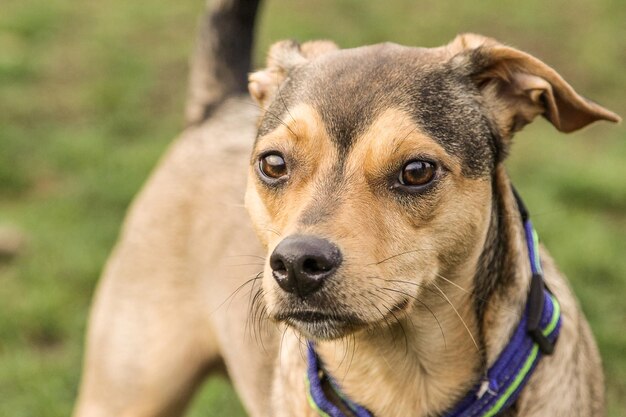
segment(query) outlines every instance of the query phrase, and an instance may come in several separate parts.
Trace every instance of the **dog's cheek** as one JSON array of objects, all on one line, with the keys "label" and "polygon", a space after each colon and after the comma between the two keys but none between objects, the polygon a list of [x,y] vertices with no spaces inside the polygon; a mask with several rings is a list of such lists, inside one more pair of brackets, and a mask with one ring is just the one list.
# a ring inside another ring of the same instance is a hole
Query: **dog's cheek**
[{"label": "dog's cheek", "polygon": [[384,262],[379,265],[381,275],[398,282],[394,283],[405,293],[416,295],[421,291],[421,287],[435,278],[440,269],[437,247],[437,233],[430,223],[421,225],[417,230],[412,221],[399,222],[395,235],[400,236],[396,240],[394,252],[390,252],[384,259],[391,258],[389,262]]},{"label": "dog's cheek", "polygon": [[491,210],[491,187],[488,180],[478,180],[460,179],[455,183],[454,192],[448,193],[441,203],[441,210],[433,226],[436,230],[435,234],[437,238],[436,243],[440,263],[443,269],[454,269],[460,264],[477,257],[477,250],[482,247],[488,227]]}]

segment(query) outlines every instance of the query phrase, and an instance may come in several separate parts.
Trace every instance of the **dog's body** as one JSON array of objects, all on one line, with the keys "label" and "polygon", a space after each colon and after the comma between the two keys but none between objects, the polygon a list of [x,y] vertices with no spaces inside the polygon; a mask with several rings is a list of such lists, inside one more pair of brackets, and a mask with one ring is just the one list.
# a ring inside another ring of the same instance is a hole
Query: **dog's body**
[{"label": "dog's body", "polygon": [[[251,75],[250,91],[262,109],[237,93],[248,57],[255,2],[223,1],[217,10],[247,30],[242,49],[243,62],[224,79],[225,68],[213,71],[207,63],[195,66],[188,116],[192,124],[174,144],[131,209],[118,244],[106,268],[92,312],[84,374],[76,417],[177,415],[207,372],[223,364],[251,416],[316,416],[306,397],[303,337],[315,340],[318,353],[347,395],[381,417],[440,415],[466,393],[503,350],[525,307],[531,273],[518,209],[502,163],[513,132],[542,112],[563,131],[574,130],[598,119],[617,120],[615,115],[578,97],[552,70],[514,50],[473,35],[462,37],[444,48],[421,51],[389,44],[339,52],[331,43],[280,44],[271,49],[269,69]],[[545,281],[562,306],[562,327],[554,355],[544,357],[507,416],[603,416],[603,378],[595,342],[566,282],[543,250],[542,257]],[[280,243],[293,236],[322,236],[338,251],[340,268],[311,290],[288,273],[272,263]],[[380,183],[388,158],[398,152],[429,161],[438,168],[432,191]],[[468,63],[478,66],[487,59],[490,75],[506,72],[523,91],[542,91],[541,100],[533,93],[506,96],[481,73],[480,89],[466,93],[451,74]],[[261,171],[268,155],[276,156],[269,174],[297,159],[285,174],[268,180]],[[412,115],[410,101],[402,91],[416,88],[420,110]],[[247,180],[246,203],[262,245],[256,239],[243,208]],[[466,109],[475,107],[497,115],[492,119]],[[508,69],[496,68],[503,58],[516,61]],[[420,71],[401,89],[417,61]],[[479,141],[494,135],[499,142],[485,145]],[[322,89],[323,82],[332,82],[332,93]],[[301,315],[320,314],[322,319],[309,320]],[[267,317],[288,323],[274,327]],[[210,57],[219,60],[220,42]],[[528,69],[521,78],[516,75],[520,67]],[[219,63],[227,67],[232,53]],[[389,85],[376,85],[383,78]]]}]

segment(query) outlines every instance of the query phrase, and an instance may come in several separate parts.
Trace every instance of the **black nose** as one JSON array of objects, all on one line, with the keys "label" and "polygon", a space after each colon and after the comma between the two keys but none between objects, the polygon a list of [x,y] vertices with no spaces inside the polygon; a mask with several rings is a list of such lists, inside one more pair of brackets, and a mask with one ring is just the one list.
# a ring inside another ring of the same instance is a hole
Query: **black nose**
[{"label": "black nose", "polygon": [[294,235],[286,238],[277,245],[270,258],[270,265],[273,271],[273,275],[280,287],[287,292],[296,294],[303,297],[316,291],[323,285],[324,281],[334,273],[342,262],[341,252],[336,246],[327,240],[311,236],[299,235]]}]

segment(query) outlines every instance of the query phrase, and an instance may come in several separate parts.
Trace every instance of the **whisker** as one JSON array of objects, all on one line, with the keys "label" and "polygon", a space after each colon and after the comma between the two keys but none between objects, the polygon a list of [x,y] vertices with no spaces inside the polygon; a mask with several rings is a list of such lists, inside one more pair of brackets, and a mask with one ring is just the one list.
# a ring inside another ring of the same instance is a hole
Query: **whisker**
[{"label": "whisker", "polygon": [[261,256],[257,255],[249,255],[243,254],[245,255],[230,255],[224,256],[224,258],[228,258],[245,257],[252,257],[260,259],[264,261],[265,261],[266,257]]},{"label": "whisker", "polygon": [[[399,326],[402,331],[405,342],[405,355],[408,355],[408,338],[406,332],[406,330],[400,320],[393,311],[387,304],[383,302],[382,307],[393,317],[395,321]],[[375,289],[379,289],[376,286]],[[395,342],[395,338],[394,336],[394,340]]]},{"label": "whisker", "polygon": [[453,286],[462,291],[468,294],[473,295],[473,291],[467,289],[454,282],[453,281],[438,273],[435,273],[437,277],[441,278],[442,279]]},{"label": "whisker", "polygon": [[262,303],[257,303],[255,323],[255,332],[256,334],[255,339],[262,348],[265,353],[267,353],[266,347],[265,347],[263,338],[264,330],[264,324],[266,321],[264,320],[266,312],[266,308]]},{"label": "whisker", "polygon": [[[343,355],[337,366],[337,369],[341,369],[341,367],[346,359],[347,359],[349,343],[348,338],[345,337],[341,339],[343,354]],[[344,374],[344,378],[347,373],[347,371]]]},{"label": "whisker", "polygon": [[379,265],[383,263],[393,259],[407,254],[420,252],[429,251],[434,251],[434,249],[429,249],[423,248],[425,249],[416,249],[403,252],[390,256],[380,261],[375,262],[365,265],[366,267],[368,266],[375,265]]},{"label": "whisker", "polygon": [[265,230],[275,234],[279,237],[283,236],[282,235],[281,233],[271,228],[266,228],[262,229]]},{"label": "whisker", "polygon": [[283,326],[283,331],[280,339],[278,355],[279,355],[279,367],[282,367],[282,352],[283,344],[286,334],[290,329],[288,326],[284,325]]},{"label": "whisker", "polygon": [[264,263],[245,263],[241,264],[229,264],[224,266],[232,267],[236,267],[251,266],[263,266],[266,264]]},{"label": "whisker", "polygon": [[408,356],[409,349],[408,348],[408,338],[406,332],[406,330],[400,320],[393,311],[394,310],[387,308],[389,307],[384,306],[389,312],[400,327],[402,331],[405,342],[405,356]]},{"label": "whisker", "polygon": [[[442,295],[438,292],[434,291],[430,286],[419,283],[403,280],[391,279],[387,279],[376,276],[368,276],[368,278],[374,279],[378,279],[387,282],[394,283],[398,283],[416,286],[421,288],[432,293],[440,298],[445,300]],[[482,297],[478,297],[474,292],[463,287],[451,280],[438,273],[435,273],[436,276],[442,279],[452,285],[456,288],[481,301],[488,302],[489,300]],[[514,312],[517,310],[509,308],[505,306],[502,306],[502,309],[512,312]]]},{"label": "whisker", "polygon": [[267,309],[263,302],[264,291],[262,286],[259,286],[259,289],[255,291],[254,288],[257,280],[255,280],[249,293],[248,310],[248,314],[246,318],[246,333],[253,336],[256,343],[262,347],[265,352],[266,350],[263,340],[263,324],[266,322],[265,317],[267,317]]},{"label": "whisker", "polygon": [[[437,277],[441,278],[441,279],[460,290],[474,297],[479,300],[484,302],[488,302],[489,300],[482,297],[478,297],[475,293],[475,292],[467,289],[461,286],[453,281],[438,273],[435,273]],[[502,306],[498,308],[501,308],[510,312],[514,312],[517,310],[509,308],[505,306]]]},{"label": "whisker", "polygon": [[420,288],[424,290],[428,291],[442,299],[444,298],[437,292],[428,286],[423,284],[409,281],[392,279],[387,279],[376,276],[368,276],[368,278],[373,279],[377,279],[381,280],[385,282],[394,283],[399,283],[412,285]]},{"label": "whisker", "polygon": [[445,348],[447,349],[447,343],[444,332],[443,328],[440,321],[437,317],[433,311],[425,302],[421,300],[417,297],[402,291],[398,289],[387,288],[385,287],[381,288],[377,287],[376,289],[380,291],[387,290],[401,294],[411,298],[422,305],[422,306],[426,308],[433,317],[438,325],[441,333]]},{"label": "whisker", "polygon": [[212,314],[220,308],[227,302],[231,301],[232,303],[232,300],[237,294],[240,291],[246,286],[252,283],[254,287],[253,283],[257,280],[262,278],[263,270],[256,274],[256,275],[249,279],[239,286],[221,303],[210,313]]},{"label": "whisker", "polygon": [[[391,325],[388,320],[385,314],[383,314],[381,310],[373,303],[371,303],[381,315],[381,316],[385,322],[389,332],[392,336],[395,344],[395,336],[393,333]],[[395,370],[391,365],[386,357],[387,356],[381,356],[383,360],[389,369],[390,371],[395,372]],[[382,301],[383,307],[388,308],[385,302],[381,297],[374,293],[368,290],[369,294],[378,298]]]},{"label": "whisker", "polygon": [[471,331],[465,321],[460,314],[456,308],[453,304],[445,294],[441,288],[434,283],[433,284],[437,290],[438,289],[444,297],[447,302],[452,308],[458,317],[465,328],[474,345],[476,347],[476,351],[480,353],[480,349]]},{"label": "whisker", "polygon": [[[392,328],[391,324],[387,318],[387,316],[373,303],[371,303],[374,307],[378,311],[385,322],[387,327],[388,331],[394,340],[395,342],[395,335]],[[383,307],[389,310],[389,308],[385,301],[382,297],[375,293],[369,290],[367,292],[371,295],[376,297],[380,300],[381,300]],[[388,294],[382,293],[386,295]],[[374,288],[377,289],[378,291],[378,288]]]},{"label": "whisker", "polygon": [[254,282],[248,294],[248,313],[246,317],[246,334],[252,335],[253,333],[253,329],[254,323],[253,314],[255,306],[254,307],[253,302]]},{"label": "whisker", "polygon": [[[410,314],[406,314],[405,316],[409,321],[413,329],[417,329],[416,325],[414,323]],[[392,303],[395,301],[393,297],[380,289],[381,288],[376,288],[378,291],[390,299]],[[416,298],[415,299],[416,301],[421,303],[421,301]],[[381,297],[377,297],[382,301],[384,302]],[[410,297],[412,297],[408,294],[404,294],[406,295]],[[431,314],[433,314],[431,310]]]},{"label": "whisker", "polygon": [[307,344],[306,339],[304,342],[303,340],[303,336],[297,332],[295,332],[296,337],[298,341],[298,347],[300,355],[302,360],[306,362],[307,361],[308,353]]}]

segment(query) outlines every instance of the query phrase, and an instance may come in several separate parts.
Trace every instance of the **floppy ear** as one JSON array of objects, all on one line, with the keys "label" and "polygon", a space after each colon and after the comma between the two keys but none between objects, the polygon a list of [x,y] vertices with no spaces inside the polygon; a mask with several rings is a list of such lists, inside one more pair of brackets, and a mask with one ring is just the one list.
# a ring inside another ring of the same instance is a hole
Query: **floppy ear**
[{"label": "floppy ear", "polygon": [[253,73],[249,75],[249,80],[248,89],[251,95],[263,108],[267,108],[273,99],[276,92],[291,70],[305,64],[312,59],[321,55],[338,49],[337,45],[330,41],[312,41],[300,44],[292,40],[288,40],[278,42],[272,45],[269,51],[267,61],[267,68]]},{"label": "floppy ear", "polygon": [[503,138],[508,138],[540,114],[550,121],[561,132],[572,132],[598,120],[617,122],[621,120],[618,115],[581,96],[553,69],[535,57],[513,48],[502,44],[493,39],[474,34],[461,34],[446,46],[446,50],[455,65],[463,66],[477,85],[484,99],[484,103],[496,124]]}]

